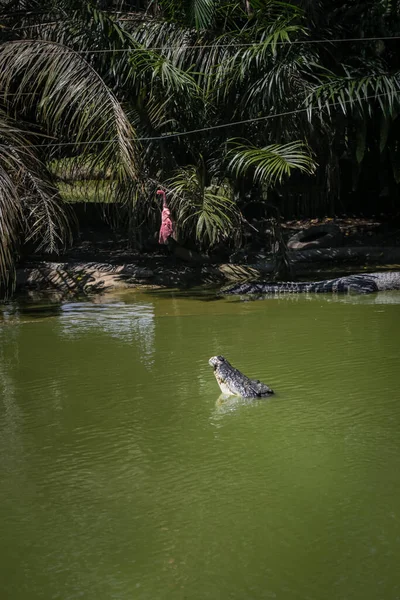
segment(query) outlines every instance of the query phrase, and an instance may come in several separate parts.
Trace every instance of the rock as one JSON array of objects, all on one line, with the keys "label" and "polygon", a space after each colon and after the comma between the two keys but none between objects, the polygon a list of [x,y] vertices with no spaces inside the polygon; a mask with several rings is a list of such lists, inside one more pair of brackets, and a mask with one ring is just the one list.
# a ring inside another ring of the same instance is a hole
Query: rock
[{"label": "rock", "polygon": [[337,247],[341,245],[342,241],[342,234],[339,226],[332,224],[324,224],[322,225],[314,226],[299,232],[290,238],[287,244],[288,249],[293,250],[307,250],[312,249]]}]

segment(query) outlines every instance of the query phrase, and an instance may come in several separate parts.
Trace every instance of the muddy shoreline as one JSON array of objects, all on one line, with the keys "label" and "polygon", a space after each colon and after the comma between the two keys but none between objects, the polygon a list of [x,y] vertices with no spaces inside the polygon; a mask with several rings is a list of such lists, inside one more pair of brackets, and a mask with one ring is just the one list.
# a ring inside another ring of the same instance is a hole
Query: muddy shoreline
[{"label": "muddy shoreline", "polygon": [[[16,289],[18,293],[34,290],[38,292],[60,292],[66,295],[91,295],[117,289],[166,287],[167,288],[184,288],[209,284],[222,285],[234,281],[257,280],[270,280],[274,270],[274,260],[268,258],[252,264],[239,263],[189,264],[171,257],[141,257],[137,261],[111,263],[80,260],[58,261],[37,261],[27,262],[17,269]],[[327,249],[316,255],[310,251],[290,253],[292,278],[298,280],[321,279],[351,273],[385,270],[400,270],[400,247],[364,247],[362,248]]]},{"label": "muddy shoreline", "polygon": [[[173,253],[165,247],[155,247],[149,252],[138,252],[129,247],[129,241],[115,236],[109,232],[84,231],[71,247],[59,256],[27,256],[18,266],[16,276],[16,290],[18,294],[31,291],[47,293],[54,292],[67,296],[91,295],[117,289],[166,287],[171,288],[187,288],[203,285],[222,285],[233,281],[256,280],[271,280],[276,264],[273,254],[262,249],[245,248],[230,257],[208,257],[181,247],[175,248]],[[342,219],[336,221],[343,235],[341,243],[335,248],[318,248],[289,251],[290,279],[322,279],[344,274],[382,270],[400,270],[400,229],[390,228],[376,220]],[[284,223],[288,237],[300,229],[306,230],[318,223],[309,220]]]}]

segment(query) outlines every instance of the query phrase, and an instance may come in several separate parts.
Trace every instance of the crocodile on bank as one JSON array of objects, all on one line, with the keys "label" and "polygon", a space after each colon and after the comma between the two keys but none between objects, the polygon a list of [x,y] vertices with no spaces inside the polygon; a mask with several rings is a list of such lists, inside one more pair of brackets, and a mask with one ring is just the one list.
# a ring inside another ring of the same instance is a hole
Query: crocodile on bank
[{"label": "crocodile on bank", "polygon": [[307,292],[316,293],[328,293],[332,292],[341,293],[354,293],[365,294],[388,290],[400,290],[400,272],[383,272],[379,273],[371,273],[350,275],[327,280],[316,281],[312,282],[280,282],[276,283],[256,282],[239,283],[223,290],[222,293],[227,294],[263,294],[294,293],[303,293]]},{"label": "crocodile on bank", "polygon": [[254,380],[249,378],[236,369],[222,356],[214,356],[209,359],[209,364],[213,367],[215,377],[223,395],[240,396],[244,398],[250,398],[265,397],[274,394],[273,390],[268,386],[258,380]]}]

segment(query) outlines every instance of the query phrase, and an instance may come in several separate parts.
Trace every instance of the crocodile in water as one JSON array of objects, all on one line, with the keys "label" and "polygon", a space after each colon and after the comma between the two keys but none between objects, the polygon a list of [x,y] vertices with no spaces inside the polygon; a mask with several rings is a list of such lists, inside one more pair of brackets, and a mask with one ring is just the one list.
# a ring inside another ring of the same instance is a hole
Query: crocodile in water
[{"label": "crocodile in water", "polygon": [[216,379],[221,390],[224,395],[239,396],[246,398],[253,398],[271,396],[274,392],[270,387],[258,380],[254,380],[249,378],[236,369],[222,356],[214,356],[209,359],[209,363],[213,368]]},{"label": "crocodile in water", "polygon": [[276,283],[256,282],[238,283],[223,290],[223,294],[268,294],[291,293],[328,293],[332,292],[341,293],[352,293],[366,294],[386,290],[400,290],[400,272],[382,272],[378,273],[371,273],[350,275],[327,280],[316,281],[312,282],[280,282]]}]

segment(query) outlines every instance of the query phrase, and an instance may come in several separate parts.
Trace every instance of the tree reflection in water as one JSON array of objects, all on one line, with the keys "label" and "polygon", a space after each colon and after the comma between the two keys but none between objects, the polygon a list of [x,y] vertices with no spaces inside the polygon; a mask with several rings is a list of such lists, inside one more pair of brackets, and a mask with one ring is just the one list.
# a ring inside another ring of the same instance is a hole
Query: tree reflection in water
[{"label": "tree reflection in water", "polygon": [[139,357],[147,369],[151,367],[154,354],[155,339],[154,306],[150,303],[140,303],[106,302],[99,304],[84,302],[63,303],[59,321],[61,331],[63,336],[69,338],[81,337],[83,333],[94,331],[100,331],[127,344],[136,343],[139,349]]}]

